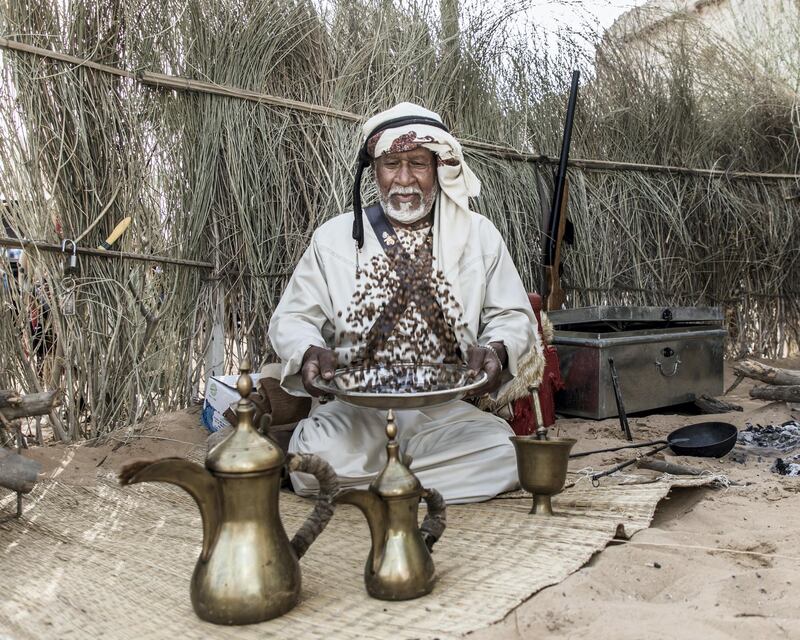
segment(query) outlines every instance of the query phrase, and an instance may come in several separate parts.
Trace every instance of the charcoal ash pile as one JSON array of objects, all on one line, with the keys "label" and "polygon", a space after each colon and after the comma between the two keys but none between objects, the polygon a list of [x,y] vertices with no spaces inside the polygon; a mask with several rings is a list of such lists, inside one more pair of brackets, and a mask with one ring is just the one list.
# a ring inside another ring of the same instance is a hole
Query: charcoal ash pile
[{"label": "charcoal ash pile", "polygon": [[770,470],[774,473],[787,476],[800,476],[800,453],[789,458],[784,459],[782,458],[777,458],[772,466]]},{"label": "charcoal ash pile", "polygon": [[[740,431],[738,435],[738,443],[744,446],[768,450],[775,452],[790,453],[800,447],[800,423],[796,420],[791,420],[781,424],[755,425],[748,423],[745,429]],[[800,453],[786,457],[777,457],[770,469],[773,473],[788,476],[800,476]]]},{"label": "charcoal ash pile", "polygon": [[772,424],[768,425],[752,424],[748,423],[745,429],[740,431],[738,435],[738,443],[746,446],[775,449],[784,452],[792,451],[800,446],[800,422],[791,420],[779,425]]}]

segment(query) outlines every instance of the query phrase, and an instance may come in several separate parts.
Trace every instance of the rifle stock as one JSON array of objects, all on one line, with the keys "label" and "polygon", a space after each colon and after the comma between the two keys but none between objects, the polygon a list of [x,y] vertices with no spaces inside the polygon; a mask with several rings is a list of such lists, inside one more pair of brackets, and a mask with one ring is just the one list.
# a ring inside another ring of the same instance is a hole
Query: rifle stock
[{"label": "rifle stock", "polygon": [[561,286],[560,277],[560,270],[561,258],[560,253],[566,227],[569,193],[569,184],[565,178],[564,192],[561,201],[561,209],[559,213],[559,221],[554,242],[554,257],[553,266],[545,266],[547,293],[544,307],[546,311],[558,310],[562,308],[565,302],[566,295]]}]

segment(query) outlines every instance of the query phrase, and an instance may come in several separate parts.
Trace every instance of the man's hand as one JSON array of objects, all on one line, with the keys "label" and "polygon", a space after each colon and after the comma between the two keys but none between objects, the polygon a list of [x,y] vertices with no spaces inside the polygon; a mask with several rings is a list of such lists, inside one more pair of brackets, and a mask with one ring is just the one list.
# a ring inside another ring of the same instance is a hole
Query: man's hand
[{"label": "man's hand", "polygon": [[305,389],[311,396],[318,397],[322,395],[323,391],[316,388],[313,384],[314,379],[318,376],[327,381],[332,379],[337,365],[337,357],[336,352],[330,349],[312,346],[304,353],[301,370],[301,376],[303,385]]},{"label": "man's hand", "polygon": [[507,362],[507,354],[503,342],[493,342],[489,344],[495,349],[476,345],[468,347],[467,358],[467,364],[469,368],[469,377],[476,377],[480,371],[485,371],[488,377],[487,382],[471,392],[469,396],[479,396],[493,392],[500,387],[502,371]]}]

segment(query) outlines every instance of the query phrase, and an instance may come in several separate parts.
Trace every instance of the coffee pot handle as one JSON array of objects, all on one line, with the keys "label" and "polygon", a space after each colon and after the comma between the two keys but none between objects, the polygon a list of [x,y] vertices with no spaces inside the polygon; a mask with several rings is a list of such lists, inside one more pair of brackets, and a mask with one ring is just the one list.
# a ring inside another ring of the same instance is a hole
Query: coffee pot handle
[{"label": "coffee pot handle", "polygon": [[424,489],[422,496],[426,503],[427,507],[427,512],[420,527],[421,532],[426,545],[431,552],[433,546],[443,533],[446,527],[446,504],[440,493],[434,489]]},{"label": "coffee pot handle", "polygon": [[312,454],[287,454],[287,464],[289,471],[308,473],[314,476],[319,484],[319,492],[314,509],[292,539],[291,544],[299,560],[314,541],[324,529],[332,517],[334,509],[333,502],[333,497],[339,490],[339,483],[335,472],[329,463],[319,456]]}]

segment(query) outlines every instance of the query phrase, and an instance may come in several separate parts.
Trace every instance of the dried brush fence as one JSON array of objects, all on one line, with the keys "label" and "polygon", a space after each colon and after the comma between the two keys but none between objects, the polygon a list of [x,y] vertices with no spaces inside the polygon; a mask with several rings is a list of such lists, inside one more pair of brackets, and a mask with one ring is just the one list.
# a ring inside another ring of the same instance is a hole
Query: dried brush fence
[{"label": "dried brush fence", "polygon": [[0,186],[4,235],[57,245],[64,238],[80,238],[79,249],[96,248],[127,215],[134,221],[114,247],[123,253],[106,258],[79,251],[73,314],[63,281],[64,257],[40,244],[27,244],[23,274],[4,257],[0,331],[0,387],[32,392],[60,387],[65,393],[54,431],[65,439],[93,438],[154,413],[189,404],[209,371],[229,371],[247,349],[257,364],[271,358],[265,329],[288,275],[320,221],[347,209],[360,118],[402,100],[415,100],[440,111],[460,138],[472,140],[467,158],[484,183],[475,207],[498,224],[530,289],[539,285],[540,218],[552,181],[550,160],[559,147],[567,85],[573,65],[585,69],[574,138],[570,214],[577,227],[577,243],[567,252],[565,272],[569,306],[596,304],[714,304],[727,309],[730,353],[775,356],[798,348],[800,319],[800,201],[798,194],[800,127],[797,98],[720,43],[718,55],[695,59],[690,28],[658,63],[606,41],[593,69],[576,44],[562,39],[556,59],[541,49],[535,31],[507,29],[509,14],[473,12],[453,21],[453,2],[444,1],[444,24],[433,1],[337,0],[323,11],[307,0],[213,0],[121,1],[3,0],[0,11]]}]

